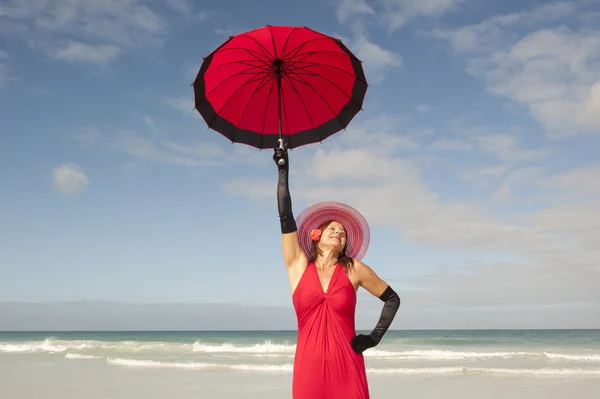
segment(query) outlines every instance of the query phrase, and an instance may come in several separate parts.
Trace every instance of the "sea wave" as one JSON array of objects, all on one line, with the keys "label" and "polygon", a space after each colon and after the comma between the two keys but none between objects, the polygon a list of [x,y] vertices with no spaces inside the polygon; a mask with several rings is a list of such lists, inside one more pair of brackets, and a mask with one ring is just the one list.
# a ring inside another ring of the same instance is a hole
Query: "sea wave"
[{"label": "sea wave", "polygon": [[73,353],[67,353],[65,356],[66,359],[100,359],[104,358],[102,356],[88,355]]},{"label": "sea wave", "polygon": [[0,342],[0,352],[14,353],[19,352],[23,353],[27,352],[36,353],[40,352],[57,353],[65,352],[70,350],[91,351],[102,350],[118,352],[130,352],[135,353],[146,352],[150,353],[159,352],[191,352],[194,344],[182,343],[154,342],[124,341],[116,341],[112,342],[108,341],[80,340],[71,341],[61,340],[57,340],[53,338],[47,338],[42,341],[30,341],[14,343]]},{"label": "sea wave", "polygon": [[[297,345],[273,342],[268,340],[248,345],[225,342],[217,344],[198,341],[191,343],[166,342],[112,341],[77,340],[71,341],[48,338],[42,341],[14,342],[0,342],[0,352],[11,353],[44,353],[55,354],[70,353],[70,356],[112,356],[116,357],[120,354],[137,354],[141,353],[182,356],[191,355],[204,355],[208,357],[251,357],[293,359]],[[507,359],[560,360],[573,362],[600,363],[600,353],[566,353],[543,351],[515,351],[503,350],[461,351],[430,349],[420,349],[397,351],[384,349],[377,347],[364,352],[365,358],[371,359],[400,361],[405,360],[445,361],[469,360],[473,361],[489,359]]]},{"label": "sea wave", "polygon": [[248,346],[236,346],[229,343],[225,343],[218,345],[214,345],[206,344],[196,341],[192,346],[194,352],[213,353],[230,353],[253,354],[294,354],[297,345],[275,344],[270,341],[266,341]]},{"label": "sea wave", "polygon": [[551,353],[544,352],[545,356],[551,359],[566,360],[577,361],[600,362],[600,354],[586,355],[563,354]]},{"label": "sea wave", "polygon": [[69,349],[84,349],[84,346],[80,344],[67,346],[56,344],[50,337],[42,341],[12,343],[0,343],[0,352],[13,353],[37,352],[56,353],[64,352]]},{"label": "sea wave", "polygon": [[503,358],[505,359],[517,357],[528,357],[540,356],[540,353],[530,352],[512,352],[508,351],[490,352],[464,352],[445,350],[417,350],[396,352],[372,350],[368,356],[377,358],[406,359],[439,360],[459,360],[472,359],[495,358]]},{"label": "sea wave", "polygon": [[[600,369],[558,368],[549,368],[531,369],[517,368],[513,369],[507,368],[458,367],[422,367],[420,368],[367,368],[367,373],[374,374],[396,374],[400,375],[419,374],[427,375],[438,374],[513,375],[556,376],[600,376]],[[152,368],[206,369],[240,370],[254,372],[282,372],[289,373],[293,371],[293,364],[289,363],[280,365],[272,364],[223,364],[199,362],[174,362],[150,360],[144,360],[124,358],[108,358],[107,363],[112,365],[129,367]]]},{"label": "sea wave", "polygon": [[114,365],[131,367],[152,368],[168,368],[191,369],[223,369],[240,370],[264,372],[290,372],[294,369],[292,364],[277,365],[267,364],[226,364],[195,362],[171,362],[151,360],[145,360],[122,358],[108,358],[106,363]]},{"label": "sea wave", "polygon": [[367,372],[379,374],[473,374],[496,375],[522,375],[545,376],[600,376],[600,369],[561,368],[547,368],[531,369],[517,368],[513,369],[509,368],[494,368],[472,367],[434,367],[430,368],[389,368],[367,369]]}]

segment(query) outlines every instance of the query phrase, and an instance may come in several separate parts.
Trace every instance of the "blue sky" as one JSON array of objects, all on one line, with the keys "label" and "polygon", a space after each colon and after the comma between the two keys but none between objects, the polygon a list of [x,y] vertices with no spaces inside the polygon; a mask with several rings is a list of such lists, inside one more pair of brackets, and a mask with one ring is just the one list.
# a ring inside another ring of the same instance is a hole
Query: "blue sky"
[{"label": "blue sky", "polygon": [[[479,2],[472,0],[340,0],[292,2],[194,2],[186,0],[73,1],[9,0],[0,4],[0,302],[110,301],[132,303],[220,303],[282,306],[292,313],[289,289],[281,257],[275,189],[277,174],[270,152],[232,144],[206,126],[194,109],[192,82],[203,58],[229,35],[265,25],[303,25],[340,37],[362,59],[370,85],[363,110],[346,130],[321,143],[291,151],[291,190],[296,216],[313,201],[340,200],[358,208],[371,222],[372,243],[364,261],[399,292],[404,302],[393,328],[600,327],[600,161],[600,6],[597,1],[554,2],[528,1]],[[358,325],[373,326],[382,304],[361,290]],[[119,317],[103,312],[107,326],[120,327]],[[156,311],[156,328],[165,328],[163,314]],[[21,326],[18,314],[12,311],[9,326]],[[234,306],[227,312],[249,312]]]}]

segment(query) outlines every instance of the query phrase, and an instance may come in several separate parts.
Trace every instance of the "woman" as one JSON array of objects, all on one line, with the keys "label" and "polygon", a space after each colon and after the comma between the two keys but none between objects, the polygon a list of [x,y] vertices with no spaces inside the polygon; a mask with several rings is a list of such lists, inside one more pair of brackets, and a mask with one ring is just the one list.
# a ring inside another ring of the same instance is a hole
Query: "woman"
[{"label": "woman", "polygon": [[[391,324],[400,305],[400,299],[393,289],[368,266],[360,261],[369,244],[369,227],[363,217],[354,209],[346,205],[332,202],[315,204],[304,211],[298,218],[298,226],[293,216],[288,182],[289,162],[286,149],[276,148],[273,158],[278,166],[279,175],[277,195],[282,237],[283,255],[288,274],[294,307],[298,323],[298,337],[294,365],[292,395],[294,399],[369,399],[369,393],[363,352],[379,343]],[[355,330],[356,291],[360,286],[384,302],[382,313],[376,326],[370,334],[357,336]]]}]

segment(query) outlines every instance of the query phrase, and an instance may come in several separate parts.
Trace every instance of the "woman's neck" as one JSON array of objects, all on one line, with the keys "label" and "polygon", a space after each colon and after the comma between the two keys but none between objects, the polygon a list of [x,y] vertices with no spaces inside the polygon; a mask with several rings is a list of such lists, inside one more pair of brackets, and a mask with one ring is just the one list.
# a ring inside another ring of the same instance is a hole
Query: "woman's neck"
[{"label": "woman's neck", "polygon": [[324,250],[323,252],[322,250],[322,255],[318,256],[315,262],[315,265],[320,269],[326,269],[332,267],[336,265],[338,260],[338,255],[337,253],[330,250]]}]

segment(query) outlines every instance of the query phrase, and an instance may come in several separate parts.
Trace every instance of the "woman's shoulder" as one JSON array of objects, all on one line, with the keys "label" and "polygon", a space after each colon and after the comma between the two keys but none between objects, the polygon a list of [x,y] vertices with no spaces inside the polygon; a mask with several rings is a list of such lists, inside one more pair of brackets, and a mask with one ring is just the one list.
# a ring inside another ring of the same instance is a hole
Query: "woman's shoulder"
[{"label": "woman's shoulder", "polygon": [[369,274],[374,274],[374,272],[372,268],[368,265],[362,261],[357,259],[353,259],[353,271],[358,274],[356,275],[362,276],[371,275]]}]

